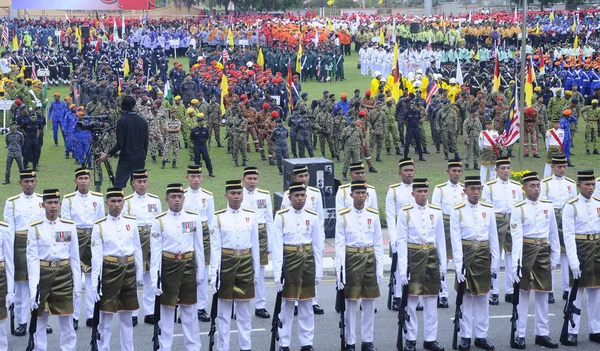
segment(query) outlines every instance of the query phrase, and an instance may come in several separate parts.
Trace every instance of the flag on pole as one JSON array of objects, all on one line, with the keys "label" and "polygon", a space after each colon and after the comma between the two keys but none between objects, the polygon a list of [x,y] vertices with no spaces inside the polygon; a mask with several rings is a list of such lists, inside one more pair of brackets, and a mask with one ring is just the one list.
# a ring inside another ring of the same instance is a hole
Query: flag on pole
[{"label": "flag on pole", "polygon": [[123,71],[124,77],[128,77],[130,73],[130,69],[129,60],[126,58],[125,58],[123,67]]},{"label": "flag on pole", "polygon": [[577,25],[577,21],[575,16],[573,16],[573,23],[571,27],[571,32],[575,32]]},{"label": "flag on pole", "polygon": [[552,22],[554,21],[554,11],[552,11],[549,16],[549,21]]},{"label": "flag on pole", "polygon": [[35,81],[36,80],[38,79],[35,66],[35,63],[32,63],[31,78],[31,79]]},{"label": "flag on pole", "polygon": [[385,42],[385,38],[383,30],[383,26],[381,27],[380,28],[380,35],[379,33],[380,39],[380,45],[383,45]]},{"label": "flag on pole", "polygon": [[122,30],[121,34],[123,38],[124,38],[126,30],[125,32],[125,21],[124,14],[122,14],[122,23],[121,21],[122,26]]},{"label": "flag on pole", "polygon": [[65,12],[66,21],[70,23],[71,22],[67,14]]},{"label": "flag on pole", "polygon": [[498,140],[498,144],[504,147],[509,146],[513,144],[519,139],[520,135],[520,115],[518,99],[519,94],[518,91],[518,86],[515,81],[515,87],[513,93],[513,97],[511,101],[511,105],[509,111],[509,118],[507,119],[504,131]]},{"label": "flag on pole", "polygon": [[525,98],[526,106],[532,106],[533,91],[534,71],[533,64],[531,58],[530,58],[527,63],[526,73],[525,84]]},{"label": "flag on pole", "polygon": [[116,19],[113,19],[113,42],[115,42],[115,43],[119,41],[119,37],[118,28],[116,23]]},{"label": "flag on pole", "polygon": [[289,103],[288,104],[288,113],[291,114],[291,110],[293,109],[294,101],[293,103],[292,86],[293,85],[292,76],[291,59],[288,59],[287,81],[288,99]]},{"label": "flag on pole", "polygon": [[13,33],[12,46],[13,51],[17,51],[19,48],[18,40],[16,34]]},{"label": "flag on pole", "polygon": [[545,66],[543,49],[541,47],[539,50],[538,56],[539,54],[539,62],[538,66],[539,70],[539,75],[541,76],[545,75]]},{"label": "flag on pole", "polygon": [[472,23],[472,12],[470,9],[469,13],[468,22],[471,23]]},{"label": "flag on pole", "polygon": [[172,95],[172,91],[171,89],[169,80],[167,78],[167,81],[164,87],[164,98],[169,100],[173,97]]},{"label": "flag on pole", "polygon": [[457,58],[457,62],[456,77],[456,82],[460,85],[464,84],[462,71],[460,61],[458,57]]},{"label": "flag on pole", "polygon": [[394,80],[392,90],[392,96],[396,102],[398,102],[400,97],[399,64],[399,48],[397,42],[396,43],[395,41],[394,46],[393,67],[395,68],[394,75]]},{"label": "flag on pole", "polygon": [[296,66],[295,71],[299,73],[301,73],[301,68],[302,70],[301,63],[301,58],[303,54],[303,50],[301,42],[299,45],[296,61]]},{"label": "flag on pole", "polygon": [[500,87],[500,82],[499,63],[498,53],[496,50],[495,55],[495,64],[493,82],[493,87],[492,92],[498,92]]},{"label": "flag on pole", "polygon": [[257,64],[261,66],[264,70],[264,57],[263,55],[262,48],[260,48],[259,51],[257,59]]},{"label": "flag on pole", "polygon": [[234,39],[233,34],[231,28],[228,29],[227,37],[227,41],[228,45],[234,48]]},{"label": "flag on pole", "polygon": [[428,75],[429,83],[427,87],[426,106],[428,106],[431,100],[439,91],[439,87],[436,82],[433,76],[432,76],[430,72]]},{"label": "flag on pole", "polygon": [[223,64],[224,66],[226,65],[228,60],[229,60],[229,54],[227,50],[228,49],[224,49],[222,53]]},{"label": "flag on pole", "polygon": [[120,76],[118,69],[116,73],[117,74],[118,88],[118,96],[121,96],[124,88],[123,87],[123,80]]},{"label": "flag on pole", "polygon": [[378,4],[380,5],[383,4],[383,0],[378,0]]},{"label": "flag on pole", "polygon": [[517,8],[515,5],[514,18],[513,16],[513,21],[517,21]]},{"label": "flag on pole", "polygon": [[82,51],[82,47],[83,43],[82,44],[81,28],[78,26],[76,29],[76,37],[78,41],[78,51]]},{"label": "flag on pole", "polygon": [[335,0],[328,0],[327,3],[328,7],[329,6],[333,5]]},{"label": "flag on pole", "polygon": [[2,35],[2,46],[6,47],[8,46],[9,38],[8,27],[6,24],[3,26]]},{"label": "flag on pole", "polygon": [[220,101],[221,111],[222,115],[224,115],[226,111],[224,104],[224,98],[228,93],[228,80],[225,74],[223,74],[221,83],[220,87],[221,91]]},{"label": "flag on pole", "polygon": [[574,49],[574,53],[573,54],[577,56],[578,52],[579,45],[578,44],[578,35],[576,35],[574,41],[574,46],[573,44]]}]

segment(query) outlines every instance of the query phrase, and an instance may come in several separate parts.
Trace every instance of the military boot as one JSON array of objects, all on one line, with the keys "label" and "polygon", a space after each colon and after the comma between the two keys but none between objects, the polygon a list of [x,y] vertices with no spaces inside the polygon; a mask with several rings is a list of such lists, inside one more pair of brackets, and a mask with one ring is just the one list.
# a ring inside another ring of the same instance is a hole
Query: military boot
[{"label": "military boot", "polygon": [[508,150],[507,157],[514,157],[511,150]]},{"label": "military boot", "polygon": [[472,169],[476,170],[480,170],[480,168],[478,164],[476,163],[474,163],[474,168]]},{"label": "military boot", "polygon": [[383,162],[381,158],[379,153],[378,153],[376,158],[376,162]]},{"label": "military boot", "polygon": [[279,167],[279,175],[283,175],[283,171],[281,167]]},{"label": "military boot", "polygon": [[343,181],[347,181],[347,173],[342,173],[343,175]]},{"label": "military boot", "polygon": [[426,147],[425,147],[423,151],[424,154],[430,154],[430,153]]},{"label": "military boot", "polygon": [[391,148],[390,147],[386,147],[386,154],[389,156],[391,153]]},{"label": "military boot", "polygon": [[460,159],[460,156],[457,151],[456,153],[455,151],[454,155],[455,159]]},{"label": "military boot", "polygon": [[166,166],[167,161],[162,160],[164,161],[162,161],[161,169],[165,169],[165,164]]},{"label": "military boot", "polygon": [[243,159],[242,164],[242,166],[245,166],[243,167],[247,166],[247,162],[246,164],[247,160],[245,159]]},{"label": "military boot", "polygon": [[342,162],[340,160],[340,158],[341,157],[337,156],[336,161],[338,163]]},{"label": "military boot", "polygon": [[176,169],[177,168],[176,164],[176,160],[173,160],[172,163],[172,168]]},{"label": "military boot", "polygon": [[449,153],[445,151],[444,154],[445,158],[443,159],[448,160],[449,160],[448,154]]},{"label": "military boot", "polygon": [[396,155],[402,155],[401,150],[400,152],[400,147],[396,147]]},{"label": "military boot", "polygon": [[[152,157],[152,161],[153,163],[157,163],[156,157],[154,154]],[[68,158],[68,154],[67,157],[65,158]]]},{"label": "military boot", "polygon": [[369,166],[369,172],[373,173],[377,173],[378,171],[373,167],[375,166]]},{"label": "military boot", "polygon": [[593,154],[597,155],[595,154],[600,154],[600,151],[599,153],[598,149],[594,149],[593,152]]},{"label": "military boot", "polygon": [[269,160],[269,165],[271,166],[275,166],[276,164],[272,157],[270,155]]},{"label": "military boot", "polygon": [[468,163],[465,163],[464,166],[464,170],[469,170],[470,168]]},{"label": "military boot", "polygon": [[234,167],[238,167],[238,161],[236,160],[234,160]]}]

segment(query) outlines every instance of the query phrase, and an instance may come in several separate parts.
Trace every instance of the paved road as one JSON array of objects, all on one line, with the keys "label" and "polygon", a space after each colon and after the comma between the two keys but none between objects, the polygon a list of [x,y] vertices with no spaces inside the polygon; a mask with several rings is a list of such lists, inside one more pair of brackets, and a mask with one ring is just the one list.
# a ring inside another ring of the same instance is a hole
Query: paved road
[{"label": "paved road", "polygon": [[[320,305],[325,309],[325,315],[315,316],[316,329],[314,346],[316,350],[332,351],[339,349],[339,332],[338,325],[339,315],[334,311],[335,293],[335,284],[332,277],[328,277],[318,288]],[[382,297],[375,303],[379,310],[375,320],[375,346],[381,351],[395,350],[397,331],[397,314],[386,309],[387,283],[381,283]],[[489,340],[496,346],[496,350],[509,350],[510,320],[512,305],[502,301],[499,306],[490,306],[491,319],[490,323]],[[447,350],[451,350],[452,328],[455,294],[451,292],[449,309],[439,309],[439,335],[438,340]],[[261,351],[268,350],[270,339],[270,321],[253,317],[252,325],[253,331],[252,339],[253,349]],[[562,310],[565,302],[557,299],[557,303],[549,307],[551,337],[557,342],[562,324]],[[138,350],[151,350],[152,326],[141,323],[135,329],[135,345]],[[584,306],[578,350],[598,350],[600,345],[588,341],[588,327],[584,301]],[[91,329],[84,326],[78,330],[78,350],[89,350]],[[533,302],[530,301],[530,314],[528,320],[528,335],[526,339],[528,351],[542,348],[534,345],[533,328]],[[59,350],[58,323],[57,318],[51,318],[51,325],[55,331],[48,338],[48,350]],[[25,350],[27,343],[27,336],[18,338],[9,335],[9,350]],[[181,328],[178,324],[175,328],[175,337],[173,350],[184,350]],[[208,339],[207,334],[209,323],[200,323],[200,330],[202,337],[202,350],[208,350]],[[268,284],[267,291],[269,310],[272,311],[276,292],[273,284]],[[117,325],[115,321],[113,333],[112,350],[119,350]],[[422,320],[420,320],[420,329],[417,346],[422,350]],[[232,350],[237,350],[237,335],[234,331],[231,344]],[[297,341],[292,343],[292,350],[300,350]],[[560,281],[559,271],[555,278]],[[561,294],[557,291],[556,296],[560,299]],[[356,336],[360,341],[360,331]],[[454,280],[453,276],[449,274],[449,279]],[[505,278],[501,274],[501,282]],[[237,329],[233,322],[233,330]],[[294,324],[294,334],[297,329]]]}]

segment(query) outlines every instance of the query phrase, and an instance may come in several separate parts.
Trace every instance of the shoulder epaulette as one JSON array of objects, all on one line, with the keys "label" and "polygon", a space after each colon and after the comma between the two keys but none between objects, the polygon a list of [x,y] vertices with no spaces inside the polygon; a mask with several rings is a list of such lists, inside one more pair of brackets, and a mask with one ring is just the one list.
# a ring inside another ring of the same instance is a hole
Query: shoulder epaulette
[{"label": "shoulder epaulette", "polygon": [[73,192],[72,193],[66,194],[62,197],[64,198],[68,198],[73,196],[77,193]]},{"label": "shoulder epaulette", "polygon": [[447,181],[446,183],[442,183],[435,186],[438,188],[439,188],[443,187],[447,185]]},{"label": "shoulder epaulette", "polygon": [[375,214],[379,214],[379,211],[376,209],[372,208],[368,207],[370,208],[367,208],[367,211]]},{"label": "shoulder epaulette", "polygon": [[497,182],[497,179],[493,179],[495,180],[491,180],[485,183],[488,185],[491,185]]},{"label": "shoulder epaulette", "polygon": [[188,191],[187,187],[185,190],[184,188],[184,193],[187,193]]},{"label": "shoulder epaulette", "polygon": [[567,201],[570,205],[571,204],[577,202],[579,199],[579,197],[575,197]]},{"label": "shoulder epaulette", "polygon": [[514,180],[510,179],[509,181],[514,184],[519,185],[517,186],[522,186],[522,184]]},{"label": "shoulder epaulette", "polygon": [[462,187],[464,187],[464,184],[459,182],[458,184]]},{"label": "shoulder epaulette", "polygon": [[290,208],[287,208],[279,210],[275,213],[279,214],[282,214],[290,210],[288,209]]},{"label": "shoulder epaulette", "polygon": [[552,179],[552,176],[542,179],[541,183],[542,182],[546,182]]},{"label": "shoulder epaulette", "polygon": [[373,188],[374,190],[374,186],[367,184],[366,183],[366,187],[369,188]]},{"label": "shoulder epaulette", "polygon": [[522,201],[517,203],[516,202],[515,207],[519,207],[525,204],[526,202],[524,201]]},{"label": "shoulder epaulette", "polygon": [[39,197],[43,197],[43,194],[39,193],[34,193]]},{"label": "shoulder epaulette", "polygon": [[318,215],[317,212],[314,211],[309,209],[305,208],[306,212],[310,213],[316,216]]},{"label": "shoulder epaulette", "polygon": [[155,216],[156,219],[160,218],[161,217],[162,217],[167,214],[167,211],[165,211]]},{"label": "shoulder epaulette", "polygon": [[345,214],[351,211],[351,209],[350,208],[346,208],[341,210],[337,213],[341,214]]},{"label": "shoulder epaulette", "polygon": [[480,200],[480,204],[485,207],[492,208],[493,208],[493,205],[489,203],[481,201]]},{"label": "shoulder epaulette", "polygon": [[593,196],[594,199],[598,201],[600,201],[600,197]]},{"label": "shoulder epaulette", "polygon": [[133,194],[129,194],[131,195],[128,195],[123,198],[123,200],[127,200],[132,198],[133,196]]},{"label": "shoulder epaulette", "polygon": [[453,209],[459,209],[467,205],[465,203],[461,203],[459,204],[458,204],[454,206],[453,205]]},{"label": "shoulder epaulette", "polygon": [[15,200],[20,197],[20,195],[17,195],[10,197],[6,200],[9,201]]},{"label": "shoulder epaulette", "polygon": [[545,203],[552,203],[552,201],[550,200],[545,199],[541,199],[538,201]]},{"label": "shoulder epaulette", "polygon": [[599,181],[600,181],[600,177],[597,177],[596,180]]},{"label": "shoulder epaulette", "polygon": [[270,191],[265,189],[258,189],[256,190],[260,193],[266,194],[270,194]]},{"label": "shoulder epaulette", "polygon": [[226,210],[227,209],[223,209],[215,211],[215,214],[220,214],[225,212]]},{"label": "shoulder epaulette", "polygon": [[576,182],[572,179],[567,177],[563,177],[570,182],[574,183]]},{"label": "shoulder epaulette", "polygon": [[314,191],[320,192],[320,189],[315,187],[309,186],[308,187],[308,188]]},{"label": "shoulder epaulette", "polygon": [[154,198],[159,199],[159,196],[155,195],[156,194],[147,193],[148,196]]},{"label": "shoulder epaulette", "polygon": [[62,218],[61,218],[58,220],[64,223],[75,224],[75,222],[71,220]]},{"label": "shoulder epaulette", "polygon": [[251,209],[246,208],[242,208],[242,210],[248,212],[255,213],[255,211]]},{"label": "shoulder epaulette", "polygon": [[31,221],[30,226],[33,226],[43,223],[43,220],[37,220],[32,222]]},{"label": "shoulder epaulette", "polygon": [[428,204],[428,207],[438,210],[439,210],[443,209],[439,206],[431,204]]},{"label": "shoulder epaulette", "polygon": [[349,182],[348,184],[344,184],[338,187],[341,188],[345,188],[350,186],[351,185]]},{"label": "shoulder epaulette", "polygon": [[413,208],[414,206],[411,204],[401,207],[401,210],[408,210]]},{"label": "shoulder epaulette", "polygon": [[198,212],[196,211],[186,209],[185,212],[189,214],[196,215],[198,215]]},{"label": "shoulder epaulette", "polygon": [[103,197],[103,194],[98,192],[92,191],[90,191],[91,194],[96,196]]},{"label": "shoulder epaulette", "polygon": [[204,189],[205,188],[200,189],[205,193],[211,195],[212,197],[213,193],[209,191]]},{"label": "shoulder epaulette", "polygon": [[289,195],[289,190],[287,190],[283,193],[287,195],[288,193]]},{"label": "shoulder epaulette", "polygon": [[398,186],[402,183],[398,183],[390,185],[390,188],[393,188]]},{"label": "shoulder epaulette", "polygon": [[94,224],[97,224],[102,222],[106,220],[107,219],[106,215],[105,217],[103,217],[95,221],[94,220]]},{"label": "shoulder epaulette", "polygon": [[9,225],[9,223],[2,221],[0,221],[0,226],[8,227]]},{"label": "shoulder epaulette", "polygon": [[123,217],[129,219],[136,220],[136,216],[126,215],[128,214],[122,214]]}]

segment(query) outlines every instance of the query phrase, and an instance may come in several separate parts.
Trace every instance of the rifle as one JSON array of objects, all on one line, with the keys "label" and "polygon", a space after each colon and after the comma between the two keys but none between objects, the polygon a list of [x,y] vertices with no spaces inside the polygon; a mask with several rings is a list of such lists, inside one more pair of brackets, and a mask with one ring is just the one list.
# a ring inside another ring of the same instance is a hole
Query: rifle
[{"label": "rifle", "polygon": [[[573,279],[572,287],[567,301],[564,308],[564,319],[559,341],[564,345],[568,344],[567,343],[568,335],[568,328],[570,323],[572,327],[575,327],[575,323],[573,319],[574,314],[580,315],[581,310],[574,305],[574,301],[576,300],[578,292],[579,282],[579,278],[577,279]],[[583,269],[585,257],[580,260],[580,269]]]},{"label": "rifle", "polygon": [[[154,312],[153,325],[153,351],[160,349],[160,345],[159,336],[161,333],[159,323],[161,317],[160,308],[160,296],[155,296]],[[160,269],[157,272],[157,288],[160,289],[161,284],[161,280]]]},{"label": "rifle", "polygon": [[15,320],[14,303],[10,306],[9,310],[10,314],[10,325],[11,335],[14,335],[15,333]]},{"label": "rifle", "polygon": [[[345,288],[340,289],[336,288],[337,291],[336,296],[336,310],[340,310],[340,319],[339,323],[340,333],[340,351],[344,351],[346,347],[345,336],[345,313],[346,309],[345,300]],[[342,264],[340,267],[340,281],[343,281],[343,272],[344,268]]]},{"label": "rifle", "polygon": [[[34,334],[36,333],[37,329],[37,321],[39,306],[38,307],[32,310],[31,313],[29,329],[29,337],[28,344],[26,350],[27,351],[34,351],[35,347],[35,343]],[[40,295],[40,291],[39,282],[36,288],[35,302],[39,304]]]},{"label": "rifle", "polygon": [[[211,322],[208,335],[209,337],[209,346],[208,350],[211,351],[213,350],[214,342],[214,338],[216,330],[216,323],[218,303],[218,291],[214,291],[211,306],[211,312],[210,314]],[[219,273],[217,270],[216,279],[216,287],[219,283]]]},{"label": "rifle", "polygon": [[[464,281],[460,283],[459,282],[457,291],[456,302],[455,314],[453,324],[454,322],[452,345],[452,349],[457,351],[458,347],[458,333],[460,330],[460,321],[462,318],[462,312],[461,307],[463,303],[463,299],[466,288],[466,281]],[[465,274],[465,267],[463,263],[462,270],[463,274]]]},{"label": "rifle", "polygon": [[[511,321],[511,331],[510,338],[511,336],[510,343],[512,349],[516,347],[515,341],[515,337],[517,328],[517,322],[519,317],[517,307],[519,303],[519,283],[515,282],[513,285],[513,307]],[[518,278],[521,271],[521,264],[519,258],[517,265],[517,269],[516,273]]]},{"label": "rifle", "polygon": [[[398,333],[397,338],[396,347],[398,351],[403,351],[403,333],[407,332],[406,322],[410,320],[410,317],[406,311],[408,301],[409,289],[409,284],[403,285],[402,291],[401,304],[400,302],[398,317]],[[407,261],[407,278],[410,273],[410,266]]]},{"label": "rifle", "polygon": [[392,310],[393,305],[393,301],[396,283],[395,273],[397,269],[397,265],[398,257],[397,253],[394,253],[392,257],[390,276],[388,287],[389,287],[388,292],[387,306],[388,310]]},{"label": "rifle", "polygon": [[[92,336],[90,345],[92,351],[98,351],[98,344],[97,344],[99,333],[98,329],[100,316],[101,300],[96,302],[95,301],[93,315]],[[101,292],[101,278],[99,274],[98,279],[98,284],[97,291],[99,295]]]},{"label": "rifle", "polygon": [[[280,319],[279,320],[279,315],[281,311],[282,299],[282,292],[284,291],[279,291],[276,296],[276,300],[273,314],[272,323],[271,334],[270,351],[276,351],[276,341],[279,341],[279,336],[278,329],[282,327],[282,323]],[[285,260],[284,258],[282,265],[280,282],[283,284],[284,280],[284,274]]]}]

